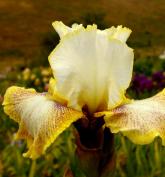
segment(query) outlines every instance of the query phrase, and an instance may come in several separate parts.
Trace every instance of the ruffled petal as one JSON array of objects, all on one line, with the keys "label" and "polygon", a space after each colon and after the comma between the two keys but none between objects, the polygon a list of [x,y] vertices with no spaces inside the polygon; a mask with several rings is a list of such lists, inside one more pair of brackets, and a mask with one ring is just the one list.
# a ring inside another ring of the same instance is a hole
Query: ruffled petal
[{"label": "ruffled petal", "polygon": [[[110,28],[103,30],[99,30],[98,28],[97,32],[104,35],[109,36],[107,37],[111,38],[115,39],[120,40],[120,41],[125,43],[129,37],[132,31],[128,28],[124,27],[121,26],[123,25],[120,25],[116,27],[113,26]],[[77,31],[83,29],[85,29],[83,25],[81,24],[76,24],[76,23],[71,26],[73,27],[69,27],[64,24],[62,24],[64,23],[60,21],[56,21],[52,23],[53,26],[57,33],[59,34],[60,38],[64,37],[66,34]],[[92,25],[87,25],[90,26]]]},{"label": "ruffled petal", "polygon": [[57,33],[59,34],[60,38],[64,37],[65,35],[74,31],[84,28],[81,23],[80,25],[77,24],[73,24],[71,28],[65,25],[60,21],[56,21],[52,23],[53,26]]},{"label": "ruffled petal", "polygon": [[111,28],[103,30],[104,31],[100,31],[102,32],[108,36],[108,37],[119,40],[124,43],[126,42],[130,35],[132,31],[128,28],[124,27],[121,26],[123,25],[119,25],[119,27],[118,25],[116,29],[113,25]]},{"label": "ruffled petal", "polygon": [[118,107],[109,112],[104,112],[105,116],[105,122],[106,126],[110,128],[113,133],[121,132],[126,136],[133,142],[136,144],[146,144],[151,143],[154,139],[154,138],[158,136],[162,138],[162,144],[165,145],[165,88],[163,91],[156,95],[150,98],[142,100],[136,101],[131,102],[133,103],[123,105],[123,106]]},{"label": "ruffled petal", "polygon": [[56,139],[58,135],[62,132],[68,127],[69,127],[71,123],[82,117],[83,115],[82,113],[66,107],[58,103],[53,101],[49,95],[45,93],[38,93],[33,89],[27,89],[13,86],[13,87],[8,88],[5,95],[3,104],[5,113],[9,115],[12,119],[19,123],[19,129],[17,133],[16,137],[20,139],[26,139],[29,149],[24,155],[31,158],[35,159],[45,152],[48,146]]},{"label": "ruffled petal", "polygon": [[[90,25],[85,29],[81,29],[69,34],[61,39],[60,43],[49,56],[49,61],[52,68],[54,76],[56,80],[56,89],[62,96],[68,100],[68,106],[78,110],[82,110],[82,107],[86,105],[91,113],[98,111],[111,109],[121,104],[124,98],[125,91],[128,87],[131,80],[132,75],[133,59],[133,50],[130,48],[123,42],[116,37],[113,38],[108,35],[104,35],[100,30],[98,30],[96,25]],[[123,32],[126,38],[127,35]]]}]

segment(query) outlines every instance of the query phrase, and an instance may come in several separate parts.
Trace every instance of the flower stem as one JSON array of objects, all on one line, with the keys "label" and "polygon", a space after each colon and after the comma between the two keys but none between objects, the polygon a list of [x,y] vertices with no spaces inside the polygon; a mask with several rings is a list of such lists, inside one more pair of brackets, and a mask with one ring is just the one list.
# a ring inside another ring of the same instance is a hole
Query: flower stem
[{"label": "flower stem", "polygon": [[125,138],[124,136],[121,136],[121,143],[125,154],[127,155],[128,153],[127,147],[126,143]]},{"label": "flower stem", "polygon": [[160,153],[159,142],[157,141],[154,142],[155,158],[156,166],[157,170],[160,170],[161,168],[161,164]]},{"label": "flower stem", "polygon": [[137,146],[136,151],[136,157],[137,163],[139,167],[142,167],[142,164],[140,154],[140,148],[141,147]]},{"label": "flower stem", "polygon": [[30,170],[29,177],[34,177],[35,176],[36,164],[36,160],[32,160],[31,166]]},{"label": "flower stem", "polygon": [[120,165],[119,161],[118,163],[117,161],[116,167],[118,170],[121,177],[126,177],[126,175],[124,171]]}]

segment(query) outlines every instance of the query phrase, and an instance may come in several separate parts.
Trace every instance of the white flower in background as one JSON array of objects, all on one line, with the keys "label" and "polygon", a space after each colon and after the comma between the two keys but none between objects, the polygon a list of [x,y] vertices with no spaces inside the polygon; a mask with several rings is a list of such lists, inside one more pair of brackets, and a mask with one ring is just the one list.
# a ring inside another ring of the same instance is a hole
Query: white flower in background
[{"label": "white flower in background", "polygon": [[159,55],[159,57],[160,59],[165,60],[165,49],[161,55]]}]

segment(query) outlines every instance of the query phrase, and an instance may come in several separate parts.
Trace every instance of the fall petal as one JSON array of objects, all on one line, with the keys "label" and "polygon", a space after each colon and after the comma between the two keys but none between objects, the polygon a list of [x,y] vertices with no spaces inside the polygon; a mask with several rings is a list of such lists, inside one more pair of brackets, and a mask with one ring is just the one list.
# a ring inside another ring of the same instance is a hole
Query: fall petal
[{"label": "fall petal", "polygon": [[35,159],[45,152],[48,146],[56,139],[58,135],[71,125],[70,124],[83,116],[82,113],[66,107],[56,102],[51,99],[50,95],[43,93],[38,93],[33,89],[27,89],[13,86],[13,87],[8,88],[5,95],[3,104],[5,113],[9,115],[12,119],[19,123],[19,129],[16,137],[22,139],[26,139],[28,144],[29,149],[25,156]]},{"label": "fall petal", "polygon": [[163,90],[163,91],[156,95],[150,98],[142,100],[136,101],[131,102],[133,103],[123,105],[123,106],[118,107],[109,112],[105,112],[105,120],[106,126],[110,128],[113,133],[121,132],[126,136],[133,142],[137,144],[146,144],[151,143],[154,139],[154,138],[158,136],[162,138],[162,142],[164,146],[165,144],[165,90]]}]

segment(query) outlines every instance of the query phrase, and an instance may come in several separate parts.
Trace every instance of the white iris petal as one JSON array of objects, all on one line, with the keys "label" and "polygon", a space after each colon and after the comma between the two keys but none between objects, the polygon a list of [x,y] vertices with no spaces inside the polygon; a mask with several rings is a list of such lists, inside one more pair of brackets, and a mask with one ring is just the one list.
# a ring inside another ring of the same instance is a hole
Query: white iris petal
[{"label": "white iris petal", "polygon": [[90,112],[92,113],[97,111],[111,109],[118,105],[123,101],[124,97],[125,91],[128,87],[131,80],[132,75],[133,57],[133,50],[127,46],[124,39],[128,38],[128,33],[123,33],[123,39],[122,36],[122,32],[119,33],[119,28],[114,31],[112,36],[108,35],[101,35],[106,32],[104,31],[97,30],[97,26],[96,25],[92,26],[89,26],[85,29],[78,30],[69,34],[65,37],[62,38],[60,43],[50,55],[49,58],[50,64],[53,70],[54,76],[57,82],[56,85],[57,91],[62,95],[68,100],[68,106],[78,110],[81,110],[84,105],[87,105]]}]

